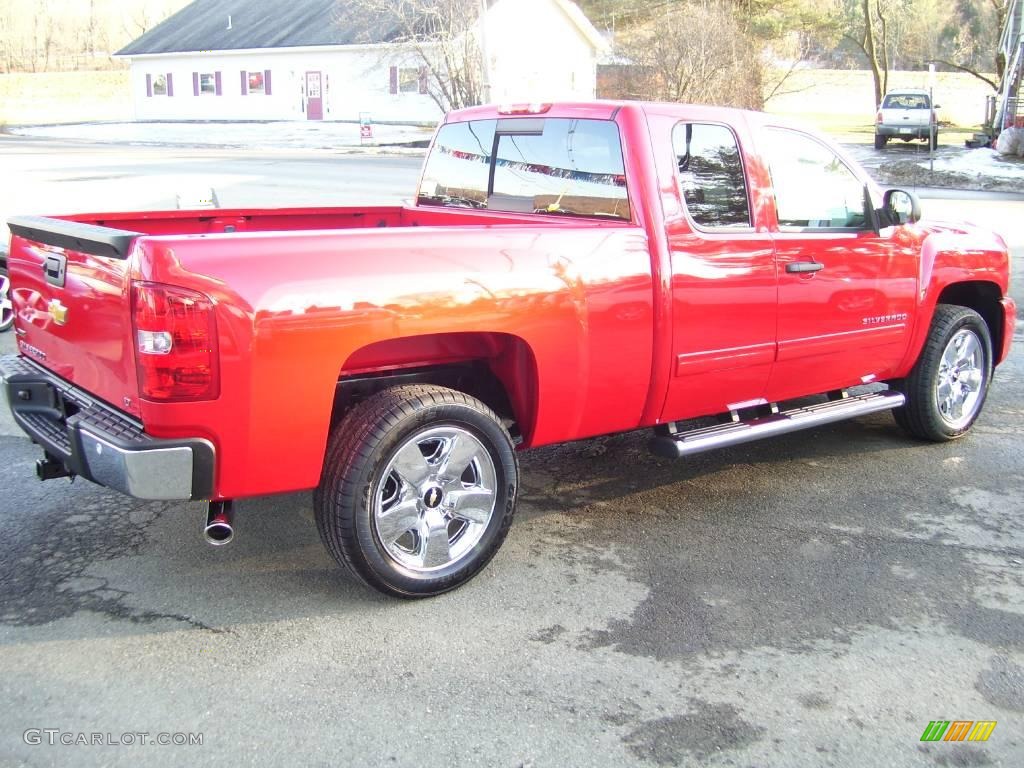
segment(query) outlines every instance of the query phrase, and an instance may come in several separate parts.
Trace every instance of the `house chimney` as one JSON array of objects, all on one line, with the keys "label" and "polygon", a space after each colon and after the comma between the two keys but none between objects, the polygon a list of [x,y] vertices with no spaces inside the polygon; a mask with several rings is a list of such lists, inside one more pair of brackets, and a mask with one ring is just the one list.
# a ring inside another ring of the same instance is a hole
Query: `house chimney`
[{"label": "house chimney", "polygon": [[232,30],[232,16],[228,14],[227,21],[227,30]]}]

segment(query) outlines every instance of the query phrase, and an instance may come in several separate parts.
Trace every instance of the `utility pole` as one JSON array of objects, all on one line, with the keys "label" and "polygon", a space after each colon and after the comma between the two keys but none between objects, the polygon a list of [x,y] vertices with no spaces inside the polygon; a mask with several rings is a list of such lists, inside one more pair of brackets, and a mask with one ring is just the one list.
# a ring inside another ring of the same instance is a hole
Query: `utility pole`
[{"label": "utility pole", "polygon": [[930,172],[934,172],[934,163],[937,128],[937,114],[934,99],[934,95],[936,75],[936,65],[932,61],[929,65],[929,105],[930,109],[929,128],[929,168]]},{"label": "utility pole", "polygon": [[488,0],[479,0],[479,41],[482,67],[481,74],[481,99],[484,104],[490,103],[491,98],[490,67],[490,60],[488,52],[487,37],[487,25],[486,20],[488,8]]}]

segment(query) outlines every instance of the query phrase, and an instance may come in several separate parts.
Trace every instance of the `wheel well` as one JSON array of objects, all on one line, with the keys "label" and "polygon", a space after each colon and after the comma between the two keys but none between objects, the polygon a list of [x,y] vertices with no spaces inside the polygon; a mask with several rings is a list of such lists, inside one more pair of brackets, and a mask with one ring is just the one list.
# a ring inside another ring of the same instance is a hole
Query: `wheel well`
[{"label": "wheel well", "polygon": [[989,282],[977,281],[952,284],[943,289],[938,299],[938,304],[949,304],[967,307],[977,312],[985,321],[991,336],[993,355],[997,355],[1002,346],[1004,329],[1003,309],[1000,302],[1001,292],[997,285]]},{"label": "wheel well", "polygon": [[[537,375],[534,357],[527,344],[519,338],[503,334],[439,334],[428,336],[398,339],[375,343],[353,354],[344,366],[336,387],[331,418],[332,429],[354,405],[382,390],[405,384],[433,384],[462,392],[478,399],[489,407],[503,420],[517,444],[529,438],[534,426]],[[424,351],[438,352],[443,349],[447,358],[458,356],[465,359],[434,363],[415,362],[430,358]]]}]

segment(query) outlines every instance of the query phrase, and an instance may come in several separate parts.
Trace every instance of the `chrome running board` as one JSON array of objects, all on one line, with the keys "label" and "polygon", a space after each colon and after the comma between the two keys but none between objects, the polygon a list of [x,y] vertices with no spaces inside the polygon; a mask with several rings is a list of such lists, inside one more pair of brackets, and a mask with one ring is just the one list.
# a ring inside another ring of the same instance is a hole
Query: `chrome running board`
[{"label": "chrome running board", "polygon": [[744,421],[737,421],[689,431],[660,435],[651,440],[649,447],[652,453],[665,458],[680,458],[719,448],[742,444],[765,438],[853,418],[902,406],[906,402],[903,393],[888,390],[862,395],[844,397],[824,403],[797,408]]}]

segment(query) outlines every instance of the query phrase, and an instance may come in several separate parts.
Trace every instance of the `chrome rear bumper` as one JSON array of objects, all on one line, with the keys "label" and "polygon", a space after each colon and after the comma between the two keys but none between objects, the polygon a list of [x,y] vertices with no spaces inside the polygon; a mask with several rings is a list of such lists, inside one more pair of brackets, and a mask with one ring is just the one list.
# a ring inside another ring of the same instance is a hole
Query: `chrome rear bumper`
[{"label": "chrome rear bumper", "polygon": [[14,419],[33,441],[42,447],[49,460],[63,465],[67,472],[140,499],[155,500],[189,500],[208,499],[212,495],[215,457],[214,446],[208,441],[200,438],[164,440],[146,434],[140,425],[22,356],[0,357],[0,374]]}]

